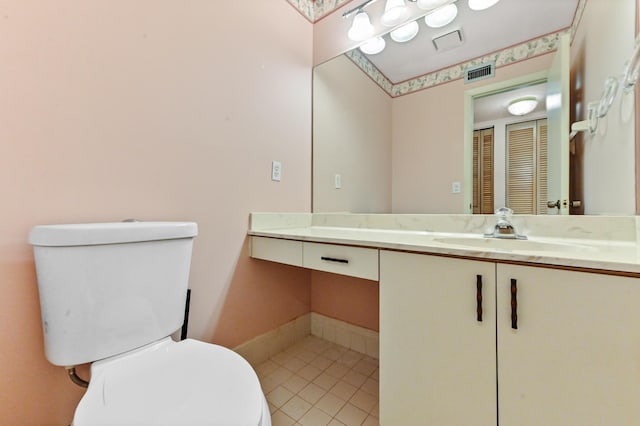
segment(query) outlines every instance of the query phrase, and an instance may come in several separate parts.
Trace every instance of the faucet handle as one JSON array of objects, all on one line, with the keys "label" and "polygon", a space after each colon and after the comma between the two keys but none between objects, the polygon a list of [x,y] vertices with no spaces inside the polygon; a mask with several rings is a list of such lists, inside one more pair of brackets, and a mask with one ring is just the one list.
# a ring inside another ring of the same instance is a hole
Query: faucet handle
[{"label": "faucet handle", "polygon": [[505,218],[509,216],[513,215],[513,210],[507,207],[501,207],[495,210],[495,215],[498,216]]}]

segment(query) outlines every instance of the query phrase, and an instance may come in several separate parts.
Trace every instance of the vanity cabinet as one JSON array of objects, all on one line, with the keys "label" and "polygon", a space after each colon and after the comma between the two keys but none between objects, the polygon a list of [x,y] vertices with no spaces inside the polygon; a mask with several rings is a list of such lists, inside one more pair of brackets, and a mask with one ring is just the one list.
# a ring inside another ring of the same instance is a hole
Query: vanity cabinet
[{"label": "vanity cabinet", "polygon": [[[493,425],[508,426],[625,425],[638,424],[640,411],[640,279],[582,272],[495,263],[382,250],[380,254],[380,420],[382,425]],[[482,322],[477,314],[479,275],[482,282]]]}]

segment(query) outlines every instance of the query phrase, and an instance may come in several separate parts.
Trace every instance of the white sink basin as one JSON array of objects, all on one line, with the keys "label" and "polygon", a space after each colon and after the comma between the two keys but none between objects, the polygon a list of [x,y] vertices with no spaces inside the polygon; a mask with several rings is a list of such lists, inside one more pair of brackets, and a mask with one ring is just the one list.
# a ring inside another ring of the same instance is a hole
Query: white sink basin
[{"label": "white sink basin", "polygon": [[471,248],[476,248],[490,250],[501,250],[531,252],[574,253],[596,251],[595,247],[577,244],[548,242],[544,241],[521,240],[513,239],[485,238],[480,237],[476,238],[472,237],[441,237],[434,240],[441,243]]}]

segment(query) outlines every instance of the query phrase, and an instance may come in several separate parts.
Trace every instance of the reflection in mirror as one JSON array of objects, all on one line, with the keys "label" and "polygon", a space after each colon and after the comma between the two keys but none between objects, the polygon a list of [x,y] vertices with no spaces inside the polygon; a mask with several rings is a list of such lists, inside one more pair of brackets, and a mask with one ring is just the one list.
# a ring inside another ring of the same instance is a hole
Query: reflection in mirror
[{"label": "reflection in mirror", "polygon": [[[535,73],[543,73],[550,68],[553,48],[545,50],[534,42],[528,42],[535,47],[518,58],[520,46],[496,54],[497,64],[494,78],[468,84],[464,83],[459,72],[428,74],[419,78],[385,86],[375,72],[363,72],[370,65],[357,59],[361,54],[350,52],[317,66],[314,71],[313,210],[317,212],[337,211],[403,213],[469,213],[472,186],[465,183],[465,152],[465,119],[466,107],[463,95],[469,90]],[[579,132],[570,142],[571,162],[579,155],[581,164],[579,172],[584,190],[583,206],[585,214],[633,214],[635,210],[635,142],[633,96],[618,91],[607,117],[600,121],[597,133]],[[636,6],[635,0],[621,0],[614,3],[595,1],[579,2],[583,7],[569,31],[571,35],[571,122],[586,120],[586,104],[600,99],[607,77],[620,77],[634,46]],[[494,207],[507,197],[506,186],[494,183]],[[506,175],[505,154],[494,155],[494,171]],[[555,47],[555,35],[545,41]],[[469,132],[473,131],[473,119],[469,119]],[[509,54],[513,60],[503,60]]]}]

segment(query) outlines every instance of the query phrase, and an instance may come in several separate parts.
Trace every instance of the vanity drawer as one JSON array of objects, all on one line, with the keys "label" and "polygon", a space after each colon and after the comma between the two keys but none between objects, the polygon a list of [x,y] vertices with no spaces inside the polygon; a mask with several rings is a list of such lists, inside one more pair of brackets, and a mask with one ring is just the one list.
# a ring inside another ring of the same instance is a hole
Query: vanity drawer
[{"label": "vanity drawer", "polygon": [[338,245],[313,243],[303,242],[303,266],[307,268],[340,274],[358,277],[378,281],[378,250],[376,249],[353,247]]},{"label": "vanity drawer", "polygon": [[253,236],[251,239],[251,257],[275,262],[297,266],[303,266],[302,254],[303,250],[302,242],[282,239],[262,237]]}]

